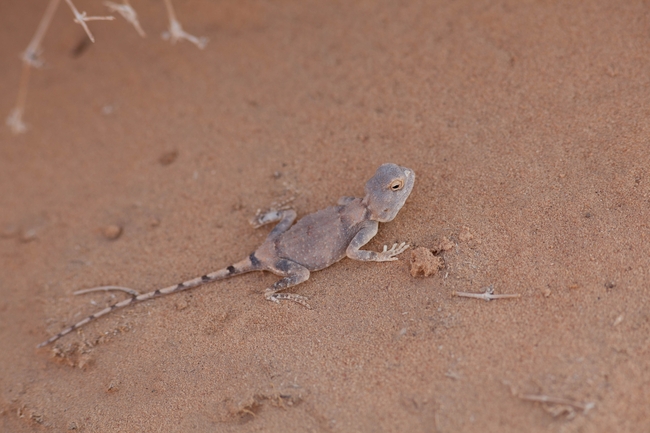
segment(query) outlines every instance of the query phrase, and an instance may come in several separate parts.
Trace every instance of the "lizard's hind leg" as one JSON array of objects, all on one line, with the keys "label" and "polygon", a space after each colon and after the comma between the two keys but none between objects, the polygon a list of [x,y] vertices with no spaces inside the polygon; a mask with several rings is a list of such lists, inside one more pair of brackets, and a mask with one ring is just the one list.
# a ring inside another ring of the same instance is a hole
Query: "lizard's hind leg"
[{"label": "lizard's hind leg", "polygon": [[308,298],[303,296],[291,293],[277,293],[283,290],[301,283],[309,279],[310,271],[305,267],[297,263],[287,259],[280,259],[274,265],[267,268],[267,270],[273,273],[284,277],[265,290],[265,298],[270,301],[278,303],[282,300],[288,300],[299,303],[309,309],[311,309],[310,305],[306,302]]}]

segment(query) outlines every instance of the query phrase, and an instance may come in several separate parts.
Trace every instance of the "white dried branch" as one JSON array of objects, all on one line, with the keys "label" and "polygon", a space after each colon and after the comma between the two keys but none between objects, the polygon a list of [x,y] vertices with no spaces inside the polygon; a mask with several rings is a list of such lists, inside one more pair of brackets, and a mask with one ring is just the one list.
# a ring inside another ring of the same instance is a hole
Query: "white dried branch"
[{"label": "white dried branch", "polygon": [[523,400],[543,403],[563,405],[569,406],[573,408],[581,411],[585,414],[595,407],[595,402],[585,402],[585,403],[569,399],[564,398],[545,395],[523,394],[518,394],[518,397]]},{"label": "white dried branch", "polygon": [[14,134],[18,134],[26,132],[27,128],[26,124],[23,122],[22,117],[24,110],[22,107],[15,107],[10,114],[6,119],[6,124]]},{"label": "white dried branch", "polygon": [[116,12],[120,14],[126,21],[132,24],[138,33],[141,37],[145,37],[146,35],[140,24],[138,20],[137,14],[130,4],[128,0],[124,0],[123,4],[118,4],[113,2],[107,1],[104,2],[104,5],[109,8],[112,12]]},{"label": "white dried branch", "polygon": [[471,298],[482,299],[488,301],[496,299],[513,298],[519,298],[521,294],[494,294],[494,290],[493,285],[485,288],[483,293],[457,292],[453,292],[452,295],[454,296]]},{"label": "white dried branch", "polygon": [[6,124],[14,134],[24,133],[27,129],[27,125],[23,121],[23,116],[25,108],[27,92],[29,81],[30,71],[32,67],[38,68],[42,66],[44,62],[40,57],[42,52],[41,45],[42,40],[47,30],[58,5],[61,0],[50,0],[47,7],[44,15],[40,22],[34,35],[21,57],[23,64],[16,105],[9,115],[6,119]]},{"label": "white dried branch", "polygon": [[73,292],[73,295],[79,295],[93,292],[102,291],[109,291],[113,290],[125,292],[133,296],[139,296],[140,294],[139,292],[133,289],[120,286],[102,286],[86,289],[84,289]]},{"label": "white dried branch", "polygon": [[103,20],[113,20],[116,18],[113,16],[87,16],[87,13],[85,11],[80,13],[76,8],[72,2],[72,0],[66,0],[73,13],[75,17],[74,21],[82,26],[89,38],[93,43],[95,42],[94,38],[87,25],[86,22],[90,21]]},{"label": "white dried branch", "polygon": [[60,1],[61,0],[50,0],[43,17],[40,22],[34,35],[28,46],[22,55],[21,59],[32,66],[37,68],[42,66],[43,62],[40,58],[40,54],[42,53],[41,44],[43,38],[48,28],[52,18]]},{"label": "white dried branch", "polygon": [[185,39],[194,44],[200,49],[204,49],[209,39],[205,37],[198,38],[184,31],[181,25],[175,15],[171,0],[165,0],[165,4],[170,22],[169,30],[162,33],[162,38],[165,40],[169,40],[173,45],[178,41]]}]

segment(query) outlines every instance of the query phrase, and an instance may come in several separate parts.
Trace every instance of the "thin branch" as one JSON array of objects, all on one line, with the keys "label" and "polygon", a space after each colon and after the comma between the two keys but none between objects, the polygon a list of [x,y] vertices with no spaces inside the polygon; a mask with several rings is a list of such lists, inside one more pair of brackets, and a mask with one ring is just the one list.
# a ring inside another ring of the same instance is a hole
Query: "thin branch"
[{"label": "thin branch", "polygon": [[485,288],[483,293],[456,292],[452,292],[452,296],[481,299],[488,301],[496,299],[513,298],[519,298],[521,294],[494,294],[494,290],[493,286],[489,286]]},{"label": "thin branch", "polygon": [[87,16],[85,11],[81,13],[78,11],[72,2],[72,0],[66,0],[75,17],[74,21],[82,26],[89,38],[93,43],[95,42],[94,38],[87,25],[86,22],[90,21],[101,20],[113,20],[116,18],[112,16]]},{"label": "thin branch", "polygon": [[139,296],[140,294],[139,292],[133,289],[128,288],[119,286],[100,286],[102,287],[97,287],[86,289],[84,289],[73,292],[73,295],[79,295],[93,292],[102,291],[109,291],[113,290],[122,291],[127,293],[133,296]]},{"label": "thin branch", "polygon": [[26,132],[27,128],[26,124],[22,120],[26,103],[26,99],[30,73],[31,67],[30,63],[24,60],[21,74],[16,105],[9,115],[6,119],[6,124],[14,134],[18,134]]},{"label": "thin branch", "polygon": [[140,24],[138,20],[137,14],[130,4],[128,0],[124,0],[124,3],[122,5],[108,1],[105,1],[104,4],[107,7],[113,12],[117,12],[128,22],[132,24],[138,33],[141,37],[145,37],[146,35]]},{"label": "thin branch", "polygon": [[59,4],[60,0],[50,0],[45,12],[45,13],[38,26],[35,34],[22,56],[22,60],[35,67],[41,67],[43,63],[39,58],[42,49],[40,48],[42,40],[48,28],[52,18]]},{"label": "thin branch", "polygon": [[170,26],[168,31],[163,32],[162,37],[165,40],[169,40],[173,44],[180,40],[184,39],[196,45],[200,49],[204,49],[209,39],[205,37],[198,38],[184,31],[181,25],[177,19],[172,5],[171,0],[165,0],[165,4],[170,22]]},{"label": "thin branch", "polygon": [[42,40],[49,26],[60,0],[50,0],[50,1],[33,37],[21,57],[23,64],[20,80],[16,105],[9,115],[6,119],[6,123],[14,134],[24,133],[27,129],[26,125],[23,121],[23,116],[26,104],[26,100],[31,67],[40,67],[44,64],[40,57]]},{"label": "thin branch", "polygon": [[590,402],[584,403],[560,397],[556,397],[544,395],[524,394],[519,394],[517,395],[520,399],[529,401],[570,406],[581,411],[585,414],[595,407],[595,402]]}]

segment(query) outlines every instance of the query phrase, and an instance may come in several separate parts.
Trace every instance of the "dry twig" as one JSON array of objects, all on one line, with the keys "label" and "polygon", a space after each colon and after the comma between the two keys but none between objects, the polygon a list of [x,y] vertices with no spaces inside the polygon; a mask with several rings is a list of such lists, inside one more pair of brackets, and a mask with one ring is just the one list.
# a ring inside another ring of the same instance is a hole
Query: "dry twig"
[{"label": "dry twig", "polygon": [[94,38],[87,25],[86,22],[90,21],[101,20],[113,20],[116,18],[112,16],[87,16],[85,11],[81,13],[78,11],[72,2],[72,0],[66,0],[75,17],[74,21],[82,26],[89,38],[93,43],[95,42]]},{"label": "dry twig", "polygon": [[564,414],[570,419],[574,418],[577,410],[582,412],[582,414],[586,414],[595,407],[595,402],[588,402],[584,403],[573,400],[560,397],[556,397],[540,394],[516,394],[518,398],[528,401],[543,403],[544,405],[544,409],[554,417]]},{"label": "dry twig", "polygon": [[184,31],[181,25],[177,19],[172,5],[171,0],[165,0],[165,4],[170,22],[170,26],[168,31],[163,32],[162,37],[165,40],[169,40],[173,44],[180,40],[184,39],[196,45],[200,49],[204,49],[209,39],[205,37],[198,38]]},{"label": "dry twig", "polygon": [[523,400],[545,403],[565,405],[570,406],[581,411],[586,414],[589,411],[595,407],[595,402],[590,402],[584,403],[560,397],[556,397],[544,395],[530,394],[519,394],[518,397]]},{"label": "dry twig", "polygon": [[128,0],[122,0],[125,2],[122,4],[118,4],[113,2],[107,1],[104,2],[104,5],[109,8],[112,12],[116,12],[120,14],[126,21],[132,24],[138,33],[141,37],[145,37],[146,35],[140,24],[138,20],[137,14],[130,4]]},{"label": "dry twig", "polygon": [[50,0],[43,17],[40,22],[34,35],[21,57],[23,65],[18,92],[17,102],[15,107],[7,118],[6,123],[15,134],[26,132],[27,128],[22,119],[25,107],[31,67],[40,67],[44,64],[40,56],[42,52],[41,43],[60,1],[61,0]]},{"label": "dry twig", "polygon": [[133,296],[139,296],[140,294],[139,292],[133,289],[119,286],[101,286],[92,288],[84,289],[73,292],[73,295],[79,295],[93,292],[102,291],[109,291],[113,290],[125,292]]},{"label": "dry twig", "polygon": [[[24,133],[27,129],[27,125],[23,121],[31,68],[43,66],[41,43],[53,16],[61,0],[50,0],[34,36],[21,56],[23,64],[18,91],[17,103],[6,119],[6,123],[14,134]],[[168,32],[163,33],[163,38],[170,39],[172,43],[185,39],[195,44],[198,48],[202,49],[206,46],[208,39],[204,37],[198,38],[185,32],[176,17],[170,0],[164,0],[170,21],[170,27]],[[103,3],[113,12],[117,12],[133,25],[138,33],[144,37],[145,33],[141,27],[135,11],[131,6],[128,0],[123,0],[123,5],[107,1]],[[115,16],[89,16],[84,12],[79,12],[71,0],[65,0],[74,15],[74,22],[81,25],[91,41],[96,42],[87,24],[88,21],[103,20],[114,20]]]},{"label": "dry twig", "polygon": [[485,288],[483,293],[457,292],[452,292],[452,296],[464,297],[471,298],[482,299],[486,301],[497,299],[512,298],[519,298],[521,294],[494,294],[494,290],[493,286],[489,286]]}]

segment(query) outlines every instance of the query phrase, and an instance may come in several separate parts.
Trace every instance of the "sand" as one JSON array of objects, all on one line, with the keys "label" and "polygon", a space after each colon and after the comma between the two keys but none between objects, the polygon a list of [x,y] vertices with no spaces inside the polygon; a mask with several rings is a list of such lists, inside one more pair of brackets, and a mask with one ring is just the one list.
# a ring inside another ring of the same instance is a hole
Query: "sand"
[{"label": "sand", "polygon": [[[650,10],[647,2],[393,1],[176,1],[177,15],[188,32],[211,39],[203,52],[185,41],[174,45],[159,38],[167,23],[162,1],[132,0],[148,37],[142,38],[123,20],[90,23],[97,43],[84,45],[84,33],[62,3],[43,44],[47,67],[32,74],[25,117],[30,129],[20,136],[0,127],[0,431],[158,432],[633,432],[650,431],[650,299],[649,256]],[[383,225],[368,249],[403,241],[437,252],[445,267],[429,277],[411,277],[408,251],[395,263],[365,263],[343,260],[290,291],[309,297],[313,311],[293,303],[271,304],[261,294],[277,277],[259,272],[135,306],[105,317],[43,349],[35,345],[85,316],[127,295],[116,292],[71,296],[76,289],[113,284],[149,291],[221,268],[252,252],[271,228],[252,229],[247,220],[259,209],[292,196],[299,217],[332,204],[342,195],[363,195],[363,184],[384,161],[411,167],[418,174],[414,191],[395,221]],[[29,41],[45,8],[41,0],[4,1],[0,14],[0,114],[11,112],[21,69],[18,57]],[[490,285],[496,294],[520,294],[520,298],[486,301],[452,296],[455,291],[482,293]],[[98,1],[76,0],[78,8],[97,15],[106,12]]]}]

